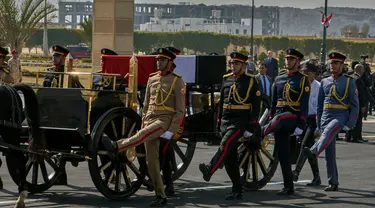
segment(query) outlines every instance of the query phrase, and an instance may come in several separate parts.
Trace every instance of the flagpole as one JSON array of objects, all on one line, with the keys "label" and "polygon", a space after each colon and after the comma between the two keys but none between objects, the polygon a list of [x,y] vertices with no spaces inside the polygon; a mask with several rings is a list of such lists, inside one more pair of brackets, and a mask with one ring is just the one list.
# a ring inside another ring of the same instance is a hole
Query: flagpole
[{"label": "flagpole", "polygon": [[[323,39],[321,51],[321,63],[325,64],[326,60],[326,44],[327,28],[325,24],[323,24]],[[327,12],[328,0],[325,0],[325,4],[324,19],[327,18]]]}]

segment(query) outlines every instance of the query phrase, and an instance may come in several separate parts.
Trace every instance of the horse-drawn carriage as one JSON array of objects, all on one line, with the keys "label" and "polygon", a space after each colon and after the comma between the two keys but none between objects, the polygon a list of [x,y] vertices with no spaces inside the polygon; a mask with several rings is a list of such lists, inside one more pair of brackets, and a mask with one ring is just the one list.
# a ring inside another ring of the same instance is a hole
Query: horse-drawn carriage
[{"label": "horse-drawn carriage", "polygon": [[[154,56],[115,56],[107,55],[102,57],[102,73],[87,73],[71,72],[56,74],[67,77],[78,75],[83,76],[89,76],[89,85],[84,88],[69,88],[70,84],[67,80],[64,87],[56,88],[46,88],[38,86],[34,88],[39,102],[41,127],[47,143],[48,151],[40,152],[43,157],[43,161],[28,160],[25,164],[27,172],[31,174],[27,183],[29,191],[33,193],[44,192],[54,185],[65,169],[65,164],[70,161],[75,167],[81,162],[87,161],[92,180],[98,190],[106,197],[115,200],[126,199],[135,193],[144,183],[147,172],[144,146],[140,145],[123,153],[123,157],[111,159],[101,143],[102,137],[109,137],[113,140],[118,140],[132,135],[141,128],[141,118],[139,114],[141,106],[139,88],[146,84],[149,74],[155,71],[155,65]],[[220,89],[222,77],[226,72],[226,56],[177,56],[175,72],[181,74],[187,84],[187,112],[184,131],[181,137],[172,143],[175,157],[172,161],[173,180],[180,178],[186,170],[192,160],[197,142],[206,142],[221,139],[215,131],[216,121],[215,93]],[[259,190],[269,182],[277,169],[278,159],[275,153],[272,140],[267,137],[263,139],[261,148],[254,148],[248,140],[241,139],[242,143],[238,149],[240,155],[239,164],[245,180],[244,190]],[[28,122],[23,122],[23,145],[27,157],[28,134],[29,130]],[[19,179],[16,175],[17,169],[12,168],[12,159],[6,156],[9,172],[15,182],[19,185]],[[94,76],[100,77],[105,84],[99,89],[93,89]],[[208,102],[202,107],[196,107],[203,104],[189,98],[197,95]],[[14,147],[2,143],[3,150]],[[268,117],[264,115],[260,122],[264,123]]]}]

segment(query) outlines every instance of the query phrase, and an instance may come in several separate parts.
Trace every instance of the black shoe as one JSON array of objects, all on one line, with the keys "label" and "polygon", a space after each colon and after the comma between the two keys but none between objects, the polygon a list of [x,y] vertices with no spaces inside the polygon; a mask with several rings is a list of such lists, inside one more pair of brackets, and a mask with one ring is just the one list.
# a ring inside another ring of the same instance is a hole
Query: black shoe
[{"label": "black shoe", "polygon": [[311,160],[317,157],[315,155],[308,147],[305,147],[303,150],[304,153],[307,158]]},{"label": "black shoe", "polygon": [[61,174],[58,178],[54,185],[61,185],[65,186],[68,185],[67,180],[67,176],[66,172],[65,172]]},{"label": "black shoe", "polygon": [[278,192],[277,195],[283,196],[287,195],[290,195],[294,194],[294,189],[292,188],[284,188]]},{"label": "black shoe", "polygon": [[165,198],[163,198],[159,196],[157,196],[155,200],[151,201],[149,204],[150,207],[160,207],[164,206],[167,202],[167,199]]},{"label": "black shoe", "polygon": [[199,164],[199,169],[202,173],[203,175],[203,179],[207,182],[209,182],[211,177],[211,174],[208,166],[203,163]]},{"label": "black shoe", "polygon": [[242,200],[243,195],[241,194],[243,193],[237,193],[233,192],[229,194],[228,193],[225,197],[225,200]]},{"label": "black shoe", "polygon": [[0,190],[3,190],[3,183],[1,177],[0,178]]},{"label": "black shoe", "polygon": [[165,193],[168,197],[172,197],[175,196],[175,192],[173,184],[171,185],[167,185],[165,189]]},{"label": "black shoe", "polygon": [[370,140],[366,140],[361,138],[361,139],[358,140],[362,142],[365,143],[369,141]]},{"label": "black shoe", "polygon": [[113,141],[108,137],[104,136],[106,137],[102,137],[102,142],[104,146],[105,149],[112,153],[117,152],[118,149],[117,142]]},{"label": "black shoe", "polygon": [[293,181],[296,182],[298,181],[299,177],[298,173],[295,171],[293,171]]},{"label": "black shoe", "polygon": [[355,143],[362,143],[364,142],[360,139],[354,139],[350,142]]},{"label": "black shoe", "polygon": [[311,182],[306,184],[308,186],[320,186],[321,185],[321,181],[320,176],[316,175],[318,176],[314,176],[313,180]]},{"label": "black shoe", "polygon": [[338,191],[338,185],[330,185],[323,190],[329,192],[335,191]]}]

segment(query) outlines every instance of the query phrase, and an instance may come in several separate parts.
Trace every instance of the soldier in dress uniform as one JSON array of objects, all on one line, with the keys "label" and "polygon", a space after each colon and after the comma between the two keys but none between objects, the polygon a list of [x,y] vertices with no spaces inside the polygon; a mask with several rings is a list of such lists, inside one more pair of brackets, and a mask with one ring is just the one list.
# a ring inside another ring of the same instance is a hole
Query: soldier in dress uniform
[{"label": "soldier in dress uniform", "polygon": [[14,83],[14,81],[10,73],[9,67],[8,66],[5,62],[5,58],[9,53],[7,49],[2,47],[0,47],[0,82],[4,82],[10,84]]},{"label": "soldier in dress uniform", "polygon": [[[242,199],[242,187],[239,169],[238,166],[238,157],[237,148],[239,144],[238,140],[242,137],[248,137],[252,136],[251,140],[258,138],[260,144],[261,129],[258,122],[258,118],[260,109],[261,95],[258,82],[254,76],[246,73],[246,64],[247,56],[238,52],[234,52],[230,54],[231,59],[230,62],[233,72],[224,75],[221,90],[218,121],[218,129],[217,131],[221,133],[222,137],[219,149],[208,164],[201,163],[199,167],[205,181],[209,181],[211,177],[221,165],[223,163],[224,163],[226,171],[232,182],[232,192],[225,197],[226,200]],[[249,132],[251,130],[253,134]]]},{"label": "soldier in dress uniform", "polygon": [[275,144],[280,162],[284,181],[284,188],[277,195],[290,195],[294,193],[293,175],[290,160],[290,136],[302,135],[304,129],[305,129],[308,111],[308,105],[310,88],[307,76],[299,71],[300,63],[304,56],[304,55],[295,49],[290,48],[286,50],[287,72],[284,74],[277,76],[273,85],[272,99],[270,115],[270,122],[262,128],[265,136],[273,132],[275,139]]},{"label": "soldier in dress uniform", "polygon": [[116,142],[104,137],[102,141],[105,147],[109,152],[118,153],[141,144],[145,142],[146,152],[147,152],[148,170],[154,185],[157,198],[149,204],[152,206],[163,206],[167,201],[162,179],[160,172],[159,153],[159,147],[160,139],[170,140],[174,134],[178,131],[185,112],[185,96],[186,88],[182,77],[171,70],[172,64],[177,55],[164,48],[160,48],[156,57],[157,63],[157,67],[159,71],[151,74],[150,75],[146,89],[146,93],[142,117],[142,129],[137,132],[133,137],[122,139]]},{"label": "soldier in dress uniform", "polygon": [[[94,75],[93,78],[93,89],[100,89],[104,87],[108,87],[110,83],[108,82],[109,80],[106,82],[106,80],[103,80],[103,76],[99,75]],[[101,55],[118,55],[117,53],[110,49],[106,48],[102,48],[101,51]],[[99,71],[95,73],[102,73],[102,70]],[[101,59],[101,61],[101,66],[103,63]]]},{"label": "soldier in dress uniform", "polygon": [[[58,45],[54,45],[52,47],[53,65],[56,66],[52,68],[48,68],[47,71],[52,72],[64,72],[65,64],[65,59],[67,55],[71,52],[67,49],[63,47]],[[64,77],[63,75],[59,76],[59,74],[46,74],[43,84],[43,87],[62,87],[64,82]],[[61,81],[60,79],[61,76]]]},{"label": "soldier in dress uniform", "polygon": [[342,73],[346,56],[336,52],[329,53],[330,62],[330,69],[332,76],[326,78],[321,81],[321,85],[319,90],[317,110],[317,127],[322,133],[319,140],[310,148],[304,148],[304,152],[310,160],[314,160],[325,150],[326,163],[329,186],[325,188],[325,191],[338,191],[338,172],[336,162],[336,142],[334,138],[340,131],[342,129],[346,131],[353,128],[357,119],[359,111],[358,91],[354,79],[347,75]]},{"label": "soldier in dress uniform", "polygon": [[[166,188],[165,187],[165,192],[167,196],[175,196],[175,194],[172,176],[172,159],[174,156],[173,151],[174,151],[170,144],[171,140],[166,140],[162,139],[160,142],[160,148],[159,152],[160,158],[160,162]],[[166,50],[167,49],[174,53],[176,56],[180,54],[181,51],[179,49],[172,47],[166,47]],[[177,133],[179,134],[177,135],[181,135],[183,130],[183,124],[182,124],[179,129]],[[173,71],[176,67],[175,63],[173,63],[172,66],[171,70]],[[176,139],[178,138],[173,138]]]}]

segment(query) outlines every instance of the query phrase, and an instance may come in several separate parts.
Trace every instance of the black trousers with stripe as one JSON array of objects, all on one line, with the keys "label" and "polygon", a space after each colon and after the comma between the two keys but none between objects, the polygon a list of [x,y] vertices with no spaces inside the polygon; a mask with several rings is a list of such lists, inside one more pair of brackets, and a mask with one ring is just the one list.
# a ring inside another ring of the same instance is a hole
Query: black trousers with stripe
[{"label": "black trousers with stripe", "polygon": [[242,129],[228,129],[224,132],[221,132],[223,136],[219,147],[217,151],[211,160],[209,167],[212,176],[216,171],[220,167],[222,163],[224,163],[226,171],[231,180],[233,185],[232,192],[238,193],[242,193],[242,187],[240,178],[240,174],[238,164],[238,159],[237,148],[239,144],[238,140],[243,136],[244,130]]}]

